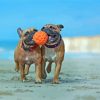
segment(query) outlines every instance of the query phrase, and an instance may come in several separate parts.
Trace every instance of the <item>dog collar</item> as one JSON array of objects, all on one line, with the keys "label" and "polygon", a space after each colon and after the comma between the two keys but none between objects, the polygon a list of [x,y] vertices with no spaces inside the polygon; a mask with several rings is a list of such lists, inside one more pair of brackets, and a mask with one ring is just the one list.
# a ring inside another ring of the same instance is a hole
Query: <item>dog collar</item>
[{"label": "dog collar", "polygon": [[46,47],[51,48],[56,48],[60,43],[62,38],[60,34],[60,38],[58,42],[52,45],[46,44],[45,45]]},{"label": "dog collar", "polygon": [[26,48],[23,42],[22,43],[21,47],[26,51],[30,51],[31,52],[39,46],[35,43],[34,46],[30,46],[29,48]]}]

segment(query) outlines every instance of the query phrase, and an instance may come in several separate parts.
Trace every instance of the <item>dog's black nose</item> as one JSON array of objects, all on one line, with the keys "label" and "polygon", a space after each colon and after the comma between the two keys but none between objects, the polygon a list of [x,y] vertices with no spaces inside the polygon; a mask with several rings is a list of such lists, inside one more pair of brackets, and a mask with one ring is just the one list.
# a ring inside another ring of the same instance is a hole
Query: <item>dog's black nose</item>
[{"label": "dog's black nose", "polygon": [[35,43],[35,41],[31,40],[26,40],[28,39],[24,40],[24,43],[27,45],[34,45]]}]

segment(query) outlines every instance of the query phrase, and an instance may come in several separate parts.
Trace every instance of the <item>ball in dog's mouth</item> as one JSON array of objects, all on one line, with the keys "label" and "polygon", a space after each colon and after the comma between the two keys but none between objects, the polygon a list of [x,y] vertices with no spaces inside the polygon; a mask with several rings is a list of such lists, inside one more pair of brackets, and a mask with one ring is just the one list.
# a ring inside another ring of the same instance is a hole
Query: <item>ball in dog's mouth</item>
[{"label": "ball in dog's mouth", "polygon": [[48,36],[46,32],[42,31],[40,31],[36,32],[33,36],[33,41],[37,42],[35,43],[39,45],[44,45],[48,40]]}]

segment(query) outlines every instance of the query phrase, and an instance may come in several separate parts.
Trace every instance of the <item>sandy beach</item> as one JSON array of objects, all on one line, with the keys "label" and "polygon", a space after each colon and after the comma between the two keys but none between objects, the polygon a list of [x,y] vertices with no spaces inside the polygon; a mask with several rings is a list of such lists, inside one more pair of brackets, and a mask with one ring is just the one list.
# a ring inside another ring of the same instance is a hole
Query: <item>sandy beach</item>
[{"label": "sandy beach", "polygon": [[60,84],[52,84],[52,80],[54,71],[54,67],[52,67],[52,73],[48,74],[48,76],[46,80],[45,81],[44,79],[42,84],[35,84],[35,80],[34,79],[35,76],[34,69],[35,71],[34,66],[31,66],[29,75],[27,77],[28,80],[26,82],[22,83],[20,80],[20,74],[14,71],[14,62],[11,60],[0,60],[0,100],[99,100],[100,98],[100,63],[99,59],[100,57],[82,58],[68,58],[66,57],[63,63],[61,72],[59,77],[60,81]]}]

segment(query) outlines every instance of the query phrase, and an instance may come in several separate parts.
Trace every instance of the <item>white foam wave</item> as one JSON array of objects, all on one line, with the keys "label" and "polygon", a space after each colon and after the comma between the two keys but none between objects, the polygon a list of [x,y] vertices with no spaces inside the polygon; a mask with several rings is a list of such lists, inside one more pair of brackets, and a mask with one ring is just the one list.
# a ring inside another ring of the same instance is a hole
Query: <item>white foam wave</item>
[{"label": "white foam wave", "polygon": [[0,53],[5,52],[5,49],[4,48],[0,48]]},{"label": "white foam wave", "polygon": [[0,59],[13,59],[14,54],[14,50],[9,50],[5,48],[0,47]]}]

